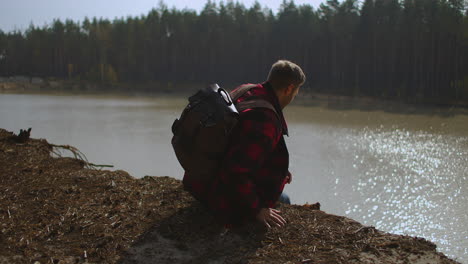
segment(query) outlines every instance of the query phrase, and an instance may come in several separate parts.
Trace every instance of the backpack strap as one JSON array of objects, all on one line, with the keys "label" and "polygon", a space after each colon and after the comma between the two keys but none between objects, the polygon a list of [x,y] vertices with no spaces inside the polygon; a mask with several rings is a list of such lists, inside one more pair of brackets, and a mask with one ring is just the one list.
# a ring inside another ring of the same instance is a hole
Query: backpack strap
[{"label": "backpack strap", "polygon": [[237,89],[236,89],[230,93],[231,99],[232,97],[233,102],[235,102],[242,96],[247,92],[258,85],[254,84],[251,84],[249,85],[242,86]]},{"label": "backpack strap", "polygon": [[276,114],[274,115],[278,116],[276,109],[274,108],[272,104],[267,101],[263,99],[251,99],[253,100],[248,100],[238,103],[236,106],[236,107],[240,113],[241,112],[247,109],[256,108],[266,108],[271,110]]},{"label": "backpack strap", "polygon": [[241,112],[247,109],[256,108],[265,108],[269,109],[273,111],[278,118],[279,116],[276,110],[272,104],[266,100],[258,96],[252,96],[247,98],[243,101],[239,103],[235,103],[237,100],[247,92],[253,88],[258,86],[256,84],[252,84],[250,85],[246,85],[239,88],[230,93],[232,100],[236,105],[237,111]]}]

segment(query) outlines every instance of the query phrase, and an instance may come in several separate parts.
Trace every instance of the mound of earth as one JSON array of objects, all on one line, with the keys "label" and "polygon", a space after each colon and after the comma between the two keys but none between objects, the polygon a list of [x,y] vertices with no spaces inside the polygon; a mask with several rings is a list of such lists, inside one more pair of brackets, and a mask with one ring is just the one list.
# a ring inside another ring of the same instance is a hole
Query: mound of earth
[{"label": "mound of earth", "polygon": [[422,238],[389,234],[361,224],[349,218],[328,214],[314,206],[306,205],[281,205],[280,210],[289,223],[285,227],[268,229],[256,224],[229,230],[218,224],[205,209],[184,191],[180,181],[169,177],[147,177],[137,179],[122,171],[114,171],[90,169],[84,161],[71,158],[56,158],[51,155],[55,147],[44,140],[20,138],[9,132],[0,128],[0,263],[318,263],[457,263],[436,251],[436,245]]}]

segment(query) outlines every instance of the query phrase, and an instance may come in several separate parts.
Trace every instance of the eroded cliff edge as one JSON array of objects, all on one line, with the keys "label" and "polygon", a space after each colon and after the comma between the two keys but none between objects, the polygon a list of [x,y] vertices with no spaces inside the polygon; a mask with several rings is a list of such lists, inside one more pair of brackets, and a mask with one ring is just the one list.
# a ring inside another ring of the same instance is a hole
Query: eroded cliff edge
[{"label": "eroded cliff edge", "polygon": [[183,189],[180,181],[169,177],[147,177],[137,179],[122,171],[88,169],[83,161],[70,158],[54,158],[51,154],[54,149],[46,140],[30,139],[19,143],[12,133],[0,128],[0,263],[210,263],[457,263],[436,251],[436,245],[424,239],[387,233],[363,225],[349,218],[330,214],[307,205],[282,206],[281,210],[288,221],[287,227],[267,230],[260,226],[252,225],[227,231],[221,226]]}]

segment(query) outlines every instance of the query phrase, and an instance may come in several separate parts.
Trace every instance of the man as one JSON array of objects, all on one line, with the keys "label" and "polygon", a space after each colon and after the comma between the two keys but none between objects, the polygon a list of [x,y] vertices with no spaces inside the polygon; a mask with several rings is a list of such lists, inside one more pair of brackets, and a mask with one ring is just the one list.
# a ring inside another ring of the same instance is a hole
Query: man
[{"label": "man", "polygon": [[266,82],[256,85],[237,99],[235,103],[240,103],[250,97],[259,98],[269,103],[274,108],[262,107],[249,108],[240,112],[239,121],[236,126],[230,134],[229,145],[218,174],[214,177],[214,181],[209,183],[199,181],[186,173],[183,180],[184,186],[197,199],[214,212],[215,216],[226,224],[235,225],[241,224],[255,219],[269,227],[274,225],[280,227],[286,223],[278,210],[273,209],[281,195],[285,184],[291,182],[291,175],[288,170],[289,162],[289,155],[283,135],[288,135],[287,125],[282,110],[292,101],[299,91],[300,87],[305,81],[305,75],[299,66],[287,60],[280,60],[273,64]]}]

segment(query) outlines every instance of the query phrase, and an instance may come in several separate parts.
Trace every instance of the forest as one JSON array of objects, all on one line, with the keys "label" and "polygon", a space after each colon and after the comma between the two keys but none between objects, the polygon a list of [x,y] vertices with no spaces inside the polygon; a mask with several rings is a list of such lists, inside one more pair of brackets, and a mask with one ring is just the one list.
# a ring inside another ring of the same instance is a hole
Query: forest
[{"label": "forest", "polygon": [[[163,2],[143,16],[118,18],[112,20],[101,18],[86,18],[82,21],[54,20],[48,25],[40,27],[31,24],[27,30],[6,32],[0,31],[0,76],[12,76],[19,75],[96,82],[107,88],[119,83],[136,84],[157,82],[220,83],[231,83],[260,82],[264,80],[272,63],[279,59],[289,59],[303,67],[308,79],[303,89],[316,93],[396,99],[406,101],[468,102],[468,1],[460,0],[328,0],[316,8],[284,0],[279,9],[274,11],[256,3],[249,7],[234,1],[220,2],[208,1],[200,12],[188,9],[170,8]],[[177,84],[170,89],[177,90]]]}]

